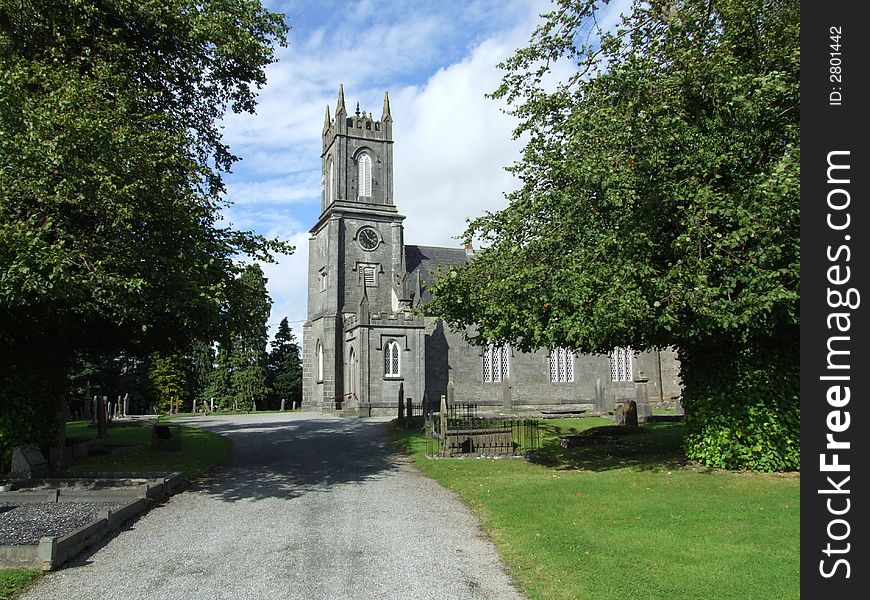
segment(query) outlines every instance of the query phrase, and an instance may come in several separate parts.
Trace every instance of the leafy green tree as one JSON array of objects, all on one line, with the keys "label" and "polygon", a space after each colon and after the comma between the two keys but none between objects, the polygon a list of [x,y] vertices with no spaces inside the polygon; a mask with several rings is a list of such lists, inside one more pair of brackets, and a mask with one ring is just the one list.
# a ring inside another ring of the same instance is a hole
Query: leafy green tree
[{"label": "leafy green tree", "polygon": [[198,342],[194,343],[193,347],[188,354],[188,377],[189,395],[192,399],[191,408],[195,413],[203,402],[209,403],[210,398],[207,394],[207,390],[211,376],[215,368],[215,349],[211,342]]},{"label": "leafy green tree", "polygon": [[158,409],[161,414],[176,414],[180,412],[188,393],[187,368],[187,363],[184,357],[177,353],[166,355],[156,353],[152,356],[150,373]]},{"label": "leafy green tree", "polygon": [[215,359],[214,368],[208,373],[203,391],[203,400],[210,404],[214,399],[215,408],[221,410],[229,410],[232,406],[232,388],[230,358],[230,350],[227,342],[218,343],[215,353]]},{"label": "leafy green tree", "polygon": [[[686,445],[688,457],[713,466],[777,470],[798,468],[799,140],[799,5],[791,0],[657,0],[636,3],[614,32],[598,31],[599,3],[587,0],[558,0],[530,41],[503,65],[507,71],[495,96],[507,100],[520,123],[516,133],[528,137],[521,162],[511,168],[523,183],[505,210],[473,220],[465,235],[481,237],[487,247],[466,267],[451,271],[434,286],[435,299],[429,308],[455,328],[473,327],[473,342],[507,341],[524,350],[559,345],[601,354],[621,345],[641,349],[674,345],[679,350],[689,433]],[[551,67],[571,60],[577,69],[565,82],[553,82]]]},{"label": "leafy green tree", "polygon": [[269,386],[271,390],[271,408],[280,408],[281,401],[285,400],[285,408],[292,408],[297,405],[301,405],[302,395],[302,362],[300,356],[300,350],[295,337],[289,326],[288,320],[285,316],[281,321],[274,337],[268,357],[269,381]]},{"label": "leafy green tree", "polygon": [[252,112],[257,88],[265,83],[265,67],[274,61],[273,43],[283,44],[286,27],[283,16],[265,11],[256,0],[134,0],[58,2],[50,0],[0,0],[0,393],[0,454],[7,455],[12,444],[32,441],[47,447],[53,435],[54,419],[44,419],[65,396],[66,375],[75,351],[83,346],[108,354],[125,350],[143,357],[155,350],[187,347],[191,339],[212,339],[224,321],[227,294],[237,278],[234,258],[243,253],[265,261],[272,252],[290,252],[290,246],[221,225],[219,211],[224,202],[222,176],[236,159],[221,139],[220,120],[227,109]]},{"label": "leafy green tree", "polygon": [[267,281],[260,266],[256,263],[245,267],[238,279],[238,293],[231,302],[230,310],[231,332],[228,342],[233,399],[236,410],[252,410],[254,405],[263,406],[268,393],[266,359],[266,348],[268,341],[268,320],[272,302],[266,287]]}]

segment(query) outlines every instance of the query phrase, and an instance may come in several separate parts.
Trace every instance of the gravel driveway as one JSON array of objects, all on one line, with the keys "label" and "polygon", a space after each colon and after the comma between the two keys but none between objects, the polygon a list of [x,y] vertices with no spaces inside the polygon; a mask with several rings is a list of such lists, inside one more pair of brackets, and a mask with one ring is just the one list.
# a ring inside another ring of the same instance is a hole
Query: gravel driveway
[{"label": "gravel driveway", "polygon": [[44,579],[22,598],[51,600],[312,599],[490,599],[507,600],[524,598],[509,583],[494,547],[481,534],[476,519],[455,495],[423,476],[396,451],[388,438],[388,424],[376,419],[336,419],[308,414],[288,413],[199,419],[189,421],[233,438],[234,451],[231,463],[150,511],[106,543]]}]

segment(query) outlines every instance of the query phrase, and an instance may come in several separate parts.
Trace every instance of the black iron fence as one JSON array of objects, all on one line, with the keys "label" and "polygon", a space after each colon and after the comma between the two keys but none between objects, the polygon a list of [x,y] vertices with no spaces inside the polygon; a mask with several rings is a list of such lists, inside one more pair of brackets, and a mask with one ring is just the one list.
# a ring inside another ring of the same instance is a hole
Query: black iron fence
[{"label": "black iron fence", "polygon": [[452,411],[448,406],[447,414],[443,415],[439,411],[426,416],[424,423],[427,440],[427,455],[431,457],[450,457],[469,456],[492,457],[525,456],[541,447],[541,431],[537,420],[501,417],[478,416],[476,410],[461,406]]}]

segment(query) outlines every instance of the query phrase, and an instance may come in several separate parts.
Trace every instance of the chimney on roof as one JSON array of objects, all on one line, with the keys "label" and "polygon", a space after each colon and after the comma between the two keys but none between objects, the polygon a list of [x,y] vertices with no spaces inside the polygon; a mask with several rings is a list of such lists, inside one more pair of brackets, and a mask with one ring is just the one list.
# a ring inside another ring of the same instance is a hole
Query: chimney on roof
[{"label": "chimney on roof", "polygon": [[474,249],[471,240],[467,240],[465,243],[465,251],[467,256],[473,256],[474,254]]}]

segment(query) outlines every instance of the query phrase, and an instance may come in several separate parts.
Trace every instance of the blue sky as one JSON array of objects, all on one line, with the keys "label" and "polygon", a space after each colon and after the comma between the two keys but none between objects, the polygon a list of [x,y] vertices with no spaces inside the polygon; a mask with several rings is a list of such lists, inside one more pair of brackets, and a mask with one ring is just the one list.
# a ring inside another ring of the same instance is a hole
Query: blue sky
[{"label": "blue sky", "polygon": [[394,122],[395,202],[405,220],[405,241],[411,244],[458,246],[467,219],[507,205],[503,195],[517,184],[503,168],[519,158],[521,143],[512,139],[513,119],[502,112],[503,105],[483,96],[497,88],[502,74],[496,65],[527,42],[542,13],[550,9],[549,0],[478,0],[430,2],[395,0],[345,2],[298,0],[264,0],[265,7],[284,14],[292,28],[288,36],[289,47],[278,49],[279,62],[268,67],[268,85],[260,91],[257,115],[227,115],[223,139],[242,160],[226,178],[230,208],[224,211],[225,219],[237,227],[288,240],[297,247],[296,253],[264,267],[273,304],[269,336],[285,315],[299,339],[306,316],[307,235],[320,213],[320,146],[324,112],[327,104],[334,115],[338,86],[343,83],[349,110],[359,107],[380,117],[384,92],[389,91]]}]

